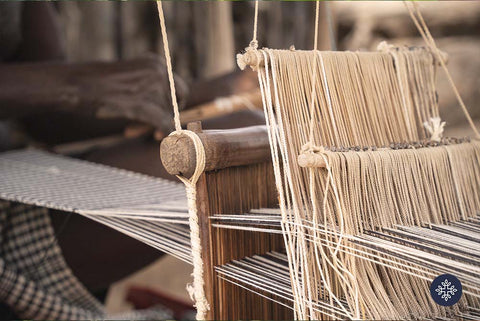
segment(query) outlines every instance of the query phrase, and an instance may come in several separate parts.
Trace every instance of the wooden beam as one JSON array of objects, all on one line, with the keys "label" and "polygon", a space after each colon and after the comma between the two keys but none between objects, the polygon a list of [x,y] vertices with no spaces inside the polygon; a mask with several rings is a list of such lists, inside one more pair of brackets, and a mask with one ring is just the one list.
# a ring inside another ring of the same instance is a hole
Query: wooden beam
[{"label": "wooden beam", "polygon": [[[268,161],[271,157],[267,130],[266,126],[251,126],[251,127],[223,130],[209,130],[203,131],[195,129],[204,146],[206,158],[205,172],[229,167],[253,164]],[[196,160],[194,144],[188,136],[184,135],[167,136],[161,143],[160,152],[160,156],[163,164],[168,173],[172,175],[182,175],[189,178],[194,172],[196,165]],[[187,129],[191,129],[200,126],[198,121],[197,123],[190,123]]]},{"label": "wooden beam", "polygon": [[[241,54],[237,54],[237,64],[241,70],[243,70],[248,66],[252,67],[253,68],[260,67],[264,67],[265,63],[265,59],[263,55],[258,52],[252,51],[246,51],[245,53]],[[440,51],[440,54],[445,63],[448,63],[448,54],[444,52]],[[440,65],[440,63],[438,59],[434,59],[434,64]]]}]

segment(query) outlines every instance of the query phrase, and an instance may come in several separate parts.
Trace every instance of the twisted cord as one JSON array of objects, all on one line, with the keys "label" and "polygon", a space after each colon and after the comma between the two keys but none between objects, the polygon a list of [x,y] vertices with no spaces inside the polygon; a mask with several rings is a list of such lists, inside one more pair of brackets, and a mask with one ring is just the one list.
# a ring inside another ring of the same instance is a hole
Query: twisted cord
[{"label": "twisted cord", "polygon": [[187,289],[191,297],[195,302],[195,306],[197,310],[196,320],[205,320],[206,314],[210,307],[205,295],[204,284],[204,270],[201,252],[202,247],[201,242],[196,200],[196,185],[205,168],[205,152],[203,144],[198,135],[191,131],[187,130],[182,130],[178,105],[177,100],[170,53],[169,48],[164,15],[161,1],[157,1],[158,12],[160,23],[167,68],[171,93],[172,104],[174,113],[175,131],[170,134],[170,136],[185,135],[191,139],[194,145],[196,156],[196,167],[194,173],[190,178],[186,178],[179,175],[176,176],[185,184],[188,202],[189,222],[193,264],[193,284],[187,285]]}]

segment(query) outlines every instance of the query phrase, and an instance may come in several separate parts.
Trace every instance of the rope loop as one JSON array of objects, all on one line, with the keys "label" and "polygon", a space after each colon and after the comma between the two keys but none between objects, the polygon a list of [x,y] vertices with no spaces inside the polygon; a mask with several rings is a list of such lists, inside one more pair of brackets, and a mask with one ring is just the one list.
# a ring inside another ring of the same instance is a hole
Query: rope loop
[{"label": "rope loop", "polygon": [[204,320],[206,316],[206,312],[211,309],[205,295],[204,269],[201,253],[202,243],[201,245],[200,230],[198,219],[196,196],[196,184],[204,171],[206,158],[205,155],[205,150],[201,140],[195,132],[188,130],[178,130],[171,133],[169,136],[178,136],[185,135],[191,139],[194,145],[196,156],[196,166],[193,175],[189,178],[178,175],[177,176],[184,184],[186,188],[189,215],[190,237],[192,249],[193,271],[193,284],[187,284],[187,290],[190,296],[195,302],[194,306],[197,310],[196,320]]},{"label": "rope loop", "polygon": [[187,185],[191,185],[195,186],[199,178],[204,171],[205,167],[206,158],[205,154],[205,150],[202,142],[198,135],[194,132],[189,130],[181,130],[179,131],[175,131],[169,134],[169,136],[178,136],[185,135],[189,137],[192,141],[194,145],[196,156],[196,167],[194,172],[192,176],[188,178],[178,175],[177,176],[183,183]]}]

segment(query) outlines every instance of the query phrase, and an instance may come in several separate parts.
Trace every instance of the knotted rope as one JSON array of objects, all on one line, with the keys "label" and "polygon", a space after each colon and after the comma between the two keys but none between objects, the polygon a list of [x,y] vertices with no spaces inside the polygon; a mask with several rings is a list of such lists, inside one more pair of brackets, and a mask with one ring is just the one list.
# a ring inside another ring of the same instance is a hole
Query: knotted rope
[{"label": "knotted rope", "polygon": [[205,151],[202,143],[199,137],[194,132],[187,130],[181,128],[180,116],[176,94],[171,58],[169,48],[164,15],[161,1],[157,1],[157,5],[165,54],[168,75],[174,116],[175,130],[168,136],[176,136],[185,135],[191,139],[194,145],[196,156],[196,167],[193,175],[189,178],[184,177],[177,175],[178,178],[185,184],[188,201],[189,220],[193,265],[193,285],[187,285],[187,289],[191,297],[195,302],[195,306],[197,310],[196,320],[202,320],[206,318],[206,312],[210,309],[209,304],[206,298],[204,288],[204,271],[201,253],[202,248],[198,220],[196,198],[196,184],[205,169]]},{"label": "knotted rope", "polygon": [[249,45],[245,50],[245,54],[237,54],[236,56],[237,64],[241,70],[245,69],[247,65],[251,65],[253,70],[257,68],[253,66],[258,66],[260,60],[259,55],[257,51],[258,47],[257,33],[258,25],[258,5],[259,1],[257,0],[255,3],[255,7],[254,22],[252,39]]},{"label": "knotted rope", "polygon": [[404,4],[408,10],[411,18],[418,30],[420,34],[425,42],[431,49],[435,54],[437,59],[444,70],[448,81],[472,130],[475,134],[478,139],[480,139],[480,133],[475,125],[463,100],[448,69],[446,65],[445,60],[443,56],[438,48],[434,39],[430,32],[420,11],[417,3],[410,3],[404,0]]}]

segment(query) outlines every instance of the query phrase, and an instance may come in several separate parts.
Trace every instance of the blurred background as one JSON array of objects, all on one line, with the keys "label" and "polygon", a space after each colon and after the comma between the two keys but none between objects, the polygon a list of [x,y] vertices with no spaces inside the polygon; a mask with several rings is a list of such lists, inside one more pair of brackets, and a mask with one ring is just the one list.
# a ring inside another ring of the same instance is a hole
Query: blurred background
[{"label": "blurred background", "polygon": [[[0,4],[0,23],[9,14],[10,24],[0,26],[0,42],[15,22],[21,32],[22,55],[4,55],[3,65],[22,64],[63,61],[61,65],[79,72],[69,80],[74,81],[91,69],[93,74],[83,85],[86,97],[96,94],[111,81],[117,81],[108,68],[84,68],[92,62],[113,63],[147,58],[162,61],[163,53],[156,6],[154,1],[106,2],[84,1],[59,1],[46,4],[25,3],[24,8],[16,9],[17,3]],[[254,3],[250,1],[225,2],[207,1],[165,1],[164,5],[170,46],[182,102],[187,111],[224,97],[254,92],[258,86],[255,72],[239,72],[234,56],[245,49],[252,38]],[[127,106],[128,98],[136,94],[128,92],[122,99],[108,101],[111,105],[100,113],[96,110],[86,114],[61,111],[37,112],[3,119],[0,125],[0,145],[4,149],[33,145],[64,154],[160,177],[166,177],[158,158],[158,140],[169,131],[155,132],[156,123],[149,123],[150,114],[140,117],[134,111],[139,102]],[[66,260],[80,279],[92,291],[105,299],[110,312],[120,312],[133,308],[136,302],[133,287],[154,291],[152,298],[161,293],[191,305],[184,286],[190,279],[191,267],[170,257],[163,257],[159,253],[102,226],[75,216],[59,238]],[[380,41],[384,40],[397,45],[405,44],[419,46],[423,43],[402,2],[375,1],[369,2],[358,1],[321,3],[320,30],[320,50],[374,50]],[[475,122],[480,124],[480,1],[447,2],[421,2],[419,6],[439,48],[449,54],[448,67]],[[314,2],[295,2],[261,1],[259,8],[259,47],[313,49]],[[438,92],[442,118],[447,122],[447,135],[463,136],[471,133],[441,69],[438,70]],[[204,128],[229,128],[263,123],[260,101],[251,98],[241,111],[204,121]],[[129,86],[149,87],[149,76],[153,79],[150,86],[167,86],[164,63],[142,64],[140,69],[131,64],[124,76],[130,80]],[[43,11],[55,31],[61,54],[50,56],[41,54],[45,41],[31,48],[25,44],[52,38],[44,23],[26,24],[38,18]],[[168,96],[161,92],[163,98],[157,107],[163,110],[164,117],[171,121],[171,108]],[[62,213],[51,212],[55,229],[62,224]],[[122,86],[105,89],[105,96],[115,96]],[[12,80],[0,72],[0,79],[6,85]],[[126,106],[122,114],[111,110],[122,104]],[[114,114],[113,119],[98,119],[110,113]],[[91,103],[106,99],[95,96]],[[140,270],[132,276],[125,276],[135,270]],[[156,75],[148,74],[149,67]],[[4,87],[0,87],[0,101]],[[38,67],[27,65],[32,70]]]},{"label": "blurred background", "polygon": [[[233,72],[236,68],[235,54],[242,51],[248,44],[252,36],[254,2],[202,2],[168,1],[164,3],[171,49],[176,73],[189,83]],[[63,24],[66,50],[69,61],[112,60],[134,58],[149,52],[162,53],[156,8],[153,2],[133,2],[60,2],[56,4]],[[380,41],[385,39],[395,44],[423,45],[422,41],[403,4],[395,1],[332,1],[322,5],[320,34],[322,50],[330,50],[329,15],[332,19],[333,31],[338,50],[374,50]],[[480,117],[480,107],[476,106],[480,93],[480,3],[473,1],[436,1],[432,3],[421,2],[420,7],[439,47],[449,54],[449,67],[462,95],[474,118]],[[314,4],[309,2],[289,2],[265,1],[260,3],[258,40],[261,47],[278,48],[287,48],[293,45],[298,49],[311,49],[313,45],[313,34]],[[439,92],[442,114],[450,126],[461,126],[463,121],[461,113],[457,113],[456,102],[440,69],[439,71]]]}]

